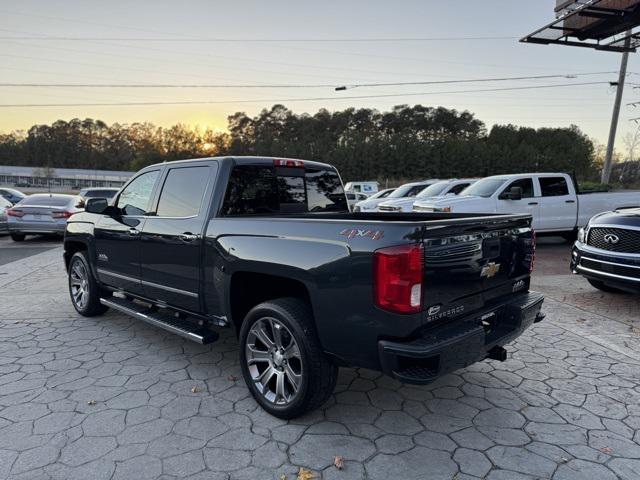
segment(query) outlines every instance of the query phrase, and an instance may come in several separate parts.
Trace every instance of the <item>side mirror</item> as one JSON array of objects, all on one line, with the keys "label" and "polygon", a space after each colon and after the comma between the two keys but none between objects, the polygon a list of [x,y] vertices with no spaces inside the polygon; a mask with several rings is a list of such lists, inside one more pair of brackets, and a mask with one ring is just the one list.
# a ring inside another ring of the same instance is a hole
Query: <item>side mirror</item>
[{"label": "side mirror", "polygon": [[512,187],[510,190],[508,197],[511,200],[521,200],[523,197],[523,191],[522,187]]},{"label": "side mirror", "polygon": [[107,210],[108,204],[107,199],[103,198],[89,198],[86,202],[85,211],[89,213],[102,214]]}]

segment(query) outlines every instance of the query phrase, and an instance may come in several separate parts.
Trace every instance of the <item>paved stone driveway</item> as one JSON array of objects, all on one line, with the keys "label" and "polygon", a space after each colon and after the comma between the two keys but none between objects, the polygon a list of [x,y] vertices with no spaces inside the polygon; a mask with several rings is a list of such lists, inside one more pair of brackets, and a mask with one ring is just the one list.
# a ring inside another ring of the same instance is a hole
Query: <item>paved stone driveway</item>
[{"label": "paved stone driveway", "polygon": [[[301,466],[326,479],[535,479],[639,479],[640,475],[640,356],[637,352],[638,339],[626,324],[605,327],[608,338],[603,338],[601,324],[611,320],[552,299],[545,308],[549,318],[510,347],[510,359],[503,363],[488,361],[447,376],[429,387],[409,387],[371,371],[342,369],[335,395],[322,409],[296,421],[285,422],[266,415],[251,398],[240,377],[237,361],[237,343],[229,331],[213,346],[203,347],[114,313],[88,320],[75,314],[67,298],[64,274],[57,249],[0,268],[0,478],[31,479],[144,479],[148,478],[241,479],[295,479]],[[344,457],[344,470],[334,467],[334,456]]]}]

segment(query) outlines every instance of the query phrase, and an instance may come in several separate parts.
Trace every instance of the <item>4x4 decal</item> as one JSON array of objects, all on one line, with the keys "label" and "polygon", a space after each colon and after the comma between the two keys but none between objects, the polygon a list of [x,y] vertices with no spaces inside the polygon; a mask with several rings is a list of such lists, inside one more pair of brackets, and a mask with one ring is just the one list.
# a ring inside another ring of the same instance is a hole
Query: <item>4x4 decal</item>
[{"label": "4x4 decal", "polygon": [[352,229],[345,229],[340,232],[340,235],[345,236],[350,239],[357,237],[368,237],[374,240],[378,240],[384,237],[384,230],[377,230],[375,231],[367,229],[358,229],[354,228]]}]

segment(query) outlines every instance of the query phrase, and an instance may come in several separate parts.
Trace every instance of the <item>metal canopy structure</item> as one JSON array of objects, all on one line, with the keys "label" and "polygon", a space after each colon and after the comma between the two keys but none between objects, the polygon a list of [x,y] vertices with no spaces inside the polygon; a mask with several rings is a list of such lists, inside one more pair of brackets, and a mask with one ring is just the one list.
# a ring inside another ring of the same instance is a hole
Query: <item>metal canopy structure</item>
[{"label": "metal canopy structure", "polygon": [[556,20],[528,35],[519,41],[527,43],[552,44],[590,48],[607,51],[622,52],[634,52],[640,44],[640,33],[632,33],[633,28],[640,25],[640,0],[557,0],[558,6],[557,11],[563,12]]}]

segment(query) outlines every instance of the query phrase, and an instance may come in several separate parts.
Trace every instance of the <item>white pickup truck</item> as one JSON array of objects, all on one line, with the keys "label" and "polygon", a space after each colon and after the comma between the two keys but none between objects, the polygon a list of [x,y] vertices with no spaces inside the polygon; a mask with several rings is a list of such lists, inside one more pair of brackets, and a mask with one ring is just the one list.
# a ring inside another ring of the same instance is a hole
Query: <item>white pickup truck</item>
[{"label": "white pickup truck", "polygon": [[585,226],[591,217],[598,213],[625,207],[640,207],[640,191],[578,193],[571,175],[559,173],[535,173],[533,174],[519,174],[501,175],[484,178],[466,189],[457,197],[449,197],[437,200],[415,201],[412,211],[419,212],[490,213],[530,213],[533,217],[533,228],[539,232],[552,232],[570,236],[579,228]]}]

